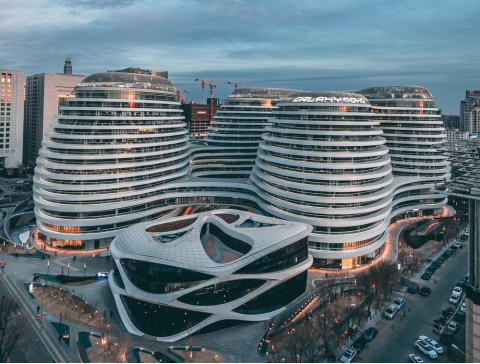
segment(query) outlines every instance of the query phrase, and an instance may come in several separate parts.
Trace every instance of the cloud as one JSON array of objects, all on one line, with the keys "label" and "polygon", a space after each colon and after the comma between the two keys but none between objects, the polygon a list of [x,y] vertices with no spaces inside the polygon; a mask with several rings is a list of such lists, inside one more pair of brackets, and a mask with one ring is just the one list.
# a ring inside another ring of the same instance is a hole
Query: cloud
[{"label": "cloud", "polygon": [[[479,38],[480,24],[477,20],[480,1],[470,0],[455,3],[445,0],[437,0],[434,7],[430,2],[363,0],[302,0],[161,0],[89,0],[49,1],[27,0],[2,4],[0,42],[2,67],[25,70],[27,75],[44,72],[61,72],[64,58],[70,53],[74,53],[73,68],[75,73],[86,74],[134,66],[158,70],[168,70],[174,83],[192,84],[194,78],[204,78],[250,82],[256,85],[314,90],[331,89],[352,89],[381,84],[423,83],[439,89],[439,96],[463,87],[474,88],[478,80]],[[458,98],[442,96],[451,112],[458,110]],[[220,86],[214,91],[224,99],[233,87]],[[191,90],[187,97],[199,99],[199,92]]]}]

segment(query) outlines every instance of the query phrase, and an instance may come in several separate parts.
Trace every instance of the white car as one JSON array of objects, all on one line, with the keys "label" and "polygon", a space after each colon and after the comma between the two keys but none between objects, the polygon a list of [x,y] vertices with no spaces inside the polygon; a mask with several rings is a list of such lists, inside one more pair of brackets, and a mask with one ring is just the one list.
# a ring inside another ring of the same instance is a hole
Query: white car
[{"label": "white car", "polygon": [[438,354],[442,354],[444,351],[442,347],[434,340],[426,336],[420,336],[419,339],[422,340],[431,346]]},{"label": "white car", "polygon": [[405,306],[406,302],[405,300],[401,298],[398,298],[393,301],[393,306],[394,304],[397,308],[399,310]]},{"label": "white car", "polygon": [[450,331],[454,333],[458,330],[460,326],[457,322],[453,321],[450,321],[447,326],[447,330]]},{"label": "white car", "polygon": [[454,294],[450,297],[449,302],[453,304],[457,304],[459,301],[460,300],[460,296],[458,295]]},{"label": "white car", "polygon": [[418,340],[415,342],[415,346],[422,352],[427,355],[432,359],[436,359],[438,356],[437,352],[428,344],[422,340]]},{"label": "white car", "polygon": [[392,320],[394,318],[398,311],[397,306],[393,304],[391,304],[386,310],[384,314],[385,318]]},{"label": "white car", "polygon": [[453,244],[453,247],[457,248],[457,249],[461,247],[461,244],[457,242]]},{"label": "white car", "polygon": [[457,286],[456,286],[453,291],[452,294],[456,294],[460,296],[461,295],[463,291],[461,287]]},{"label": "white car", "polygon": [[420,357],[414,354],[410,354],[409,357],[410,358],[410,362],[415,363],[425,363]]},{"label": "white car", "polygon": [[461,307],[460,311],[464,313],[466,313],[466,302],[463,302],[461,306]]},{"label": "white car", "polygon": [[352,362],[355,357],[357,353],[355,349],[351,348],[350,348],[346,350],[340,359],[340,362],[344,363],[348,363]]}]

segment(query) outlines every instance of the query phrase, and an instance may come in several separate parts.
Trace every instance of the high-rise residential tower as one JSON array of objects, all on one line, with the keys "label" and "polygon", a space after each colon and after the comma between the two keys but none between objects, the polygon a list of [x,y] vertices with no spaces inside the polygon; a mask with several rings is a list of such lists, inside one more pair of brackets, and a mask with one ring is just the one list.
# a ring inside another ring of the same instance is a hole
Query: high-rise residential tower
[{"label": "high-rise residential tower", "polygon": [[53,131],[51,125],[55,123],[55,116],[59,114],[59,106],[67,99],[73,97],[72,92],[75,86],[86,77],[79,75],[44,73],[27,76],[25,117],[23,142],[24,146],[23,154],[26,159],[33,162],[37,156],[42,142],[48,133]]},{"label": "high-rise residential tower", "polygon": [[24,82],[25,78],[24,71],[20,71],[0,69],[0,162],[0,167],[14,168],[23,162],[22,160],[24,105]]}]

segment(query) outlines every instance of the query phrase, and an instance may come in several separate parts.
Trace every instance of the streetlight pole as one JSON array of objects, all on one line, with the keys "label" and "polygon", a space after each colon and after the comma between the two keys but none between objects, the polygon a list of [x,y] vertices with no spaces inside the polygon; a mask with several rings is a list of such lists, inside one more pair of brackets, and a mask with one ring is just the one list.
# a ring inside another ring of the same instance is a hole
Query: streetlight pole
[{"label": "streetlight pole", "polygon": [[49,275],[49,269],[50,263],[48,260],[47,265],[47,275]]},{"label": "streetlight pole", "polygon": [[84,277],[85,277],[86,263],[84,263]]},{"label": "streetlight pole", "polygon": [[67,273],[69,277],[69,273],[70,263],[68,263],[67,270],[68,273]]}]

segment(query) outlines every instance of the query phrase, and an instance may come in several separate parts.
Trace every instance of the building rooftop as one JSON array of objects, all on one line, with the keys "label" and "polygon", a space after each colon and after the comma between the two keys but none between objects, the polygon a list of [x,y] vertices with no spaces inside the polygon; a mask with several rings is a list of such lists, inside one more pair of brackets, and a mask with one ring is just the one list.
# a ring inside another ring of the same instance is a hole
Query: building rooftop
[{"label": "building rooftop", "polygon": [[358,93],[370,99],[420,99],[433,100],[433,97],[429,90],[423,87],[419,86],[378,86],[376,87],[370,87],[362,89]]},{"label": "building rooftop", "polygon": [[175,92],[175,88],[169,80],[162,77],[144,74],[132,73],[110,72],[103,73],[99,73],[88,76],[82,82],[77,85],[77,87],[111,87],[124,88],[147,89],[162,90],[164,91]]}]

